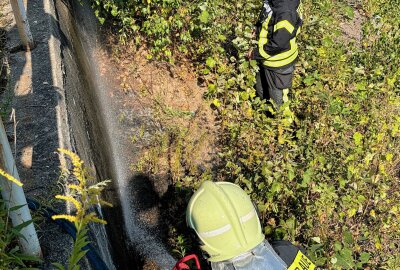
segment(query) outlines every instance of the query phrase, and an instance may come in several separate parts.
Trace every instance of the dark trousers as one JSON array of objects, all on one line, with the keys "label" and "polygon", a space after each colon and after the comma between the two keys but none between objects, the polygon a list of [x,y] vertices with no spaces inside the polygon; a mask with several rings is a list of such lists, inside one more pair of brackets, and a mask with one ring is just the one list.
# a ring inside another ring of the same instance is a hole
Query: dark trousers
[{"label": "dark trousers", "polygon": [[283,90],[292,88],[292,82],[294,70],[294,64],[288,67],[280,69],[271,70],[261,64],[259,66],[259,71],[256,76],[256,87],[257,95],[261,98],[268,100],[272,99],[278,109],[283,103]]}]

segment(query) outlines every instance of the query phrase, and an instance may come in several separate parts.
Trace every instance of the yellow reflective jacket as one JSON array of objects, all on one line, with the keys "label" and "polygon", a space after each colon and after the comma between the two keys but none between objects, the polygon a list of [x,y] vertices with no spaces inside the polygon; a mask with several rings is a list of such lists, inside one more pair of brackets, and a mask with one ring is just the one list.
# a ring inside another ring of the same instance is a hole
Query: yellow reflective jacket
[{"label": "yellow reflective jacket", "polygon": [[258,41],[257,47],[253,52],[253,59],[260,60],[265,67],[273,69],[286,67],[295,62],[298,56],[298,47],[296,42],[296,38],[300,31],[300,27],[302,23],[300,8],[300,0],[266,0],[264,4],[257,23],[256,25]]}]

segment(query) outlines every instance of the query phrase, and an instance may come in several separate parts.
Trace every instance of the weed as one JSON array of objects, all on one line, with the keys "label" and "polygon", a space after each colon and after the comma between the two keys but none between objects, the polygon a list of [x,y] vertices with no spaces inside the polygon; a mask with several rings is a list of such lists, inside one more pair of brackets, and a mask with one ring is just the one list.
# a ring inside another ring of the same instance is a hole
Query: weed
[{"label": "weed", "polygon": [[[10,212],[15,211],[22,206],[18,206],[8,209],[6,206],[6,202],[0,196],[0,269],[17,269],[24,268],[32,266],[32,263],[37,263],[41,261],[39,258],[32,256],[28,256],[23,254],[19,248],[17,244],[20,236],[20,231],[25,227],[32,223],[34,221],[28,221],[21,224],[19,226],[13,227],[10,224],[9,216]],[[0,168],[0,181],[8,180],[8,181],[12,182],[18,186],[22,186],[23,184],[12,176]]]},{"label": "weed", "polygon": [[67,270],[80,270],[79,262],[86,254],[87,250],[82,249],[89,243],[87,235],[88,231],[88,224],[91,222],[106,224],[106,221],[97,217],[95,213],[90,210],[96,205],[98,204],[110,207],[113,206],[109,203],[98,198],[109,181],[103,181],[93,185],[89,185],[89,181],[93,180],[93,176],[90,174],[89,170],[85,168],[82,160],[74,153],[68,150],[63,149],[59,149],[59,152],[65,154],[71,159],[73,166],[72,173],[76,181],[76,184],[67,184],[71,194],[65,195],[56,195],[55,197],[73,205],[76,211],[75,215],[65,214],[52,216],[53,220],[60,219],[64,219],[69,221],[75,225],[76,230],[76,238],[74,242],[72,252],[69,258],[67,267],[64,266],[58,263],[52,263],[58,269]]}]

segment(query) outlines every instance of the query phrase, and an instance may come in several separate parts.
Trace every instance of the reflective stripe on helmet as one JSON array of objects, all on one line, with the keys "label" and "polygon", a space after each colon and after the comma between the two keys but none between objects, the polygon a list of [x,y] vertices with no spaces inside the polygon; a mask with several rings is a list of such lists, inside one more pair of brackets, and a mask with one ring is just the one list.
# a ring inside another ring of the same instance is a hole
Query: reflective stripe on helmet
[{"label": "reflective stripe on helmet", "polygon": [[253,210],[251,211],[247,214],[241,217],[240,219],[241,223],[244,223],[253,218],[256,214],[255,210]]},{"label": "reflective stripe on helmet", "polygon": [[[208,238],[217,236],[226,232],[230,230],[233,227],[229,224],[215,230],[210,231],[206,232],[199,232],[199,235],[204,238]],[[243,223],[244,223],[256,216],[256,212],[252,210],[247,214],[241,217],[240,218],[240,222]]]},{"label": "reflective stripe on helmet", "polygon": [[253,205],[250,198],[243,189],[233,183],[225,182],[215,182],[205,181],[192,197],[187,208],[187,224],[195,231],[201,242],[200,248],[208,254],[210,262],[222,261],[233,258],[252,249],[263,241],[265,237],[262,232],[261,225]]},{"label": "reflective stripe on helmet", "polygon": [[217,236],[222,234],[230,230],[233,227],[229,224],[228,224],[224,226],[215,230],[210,231],[206,232],[199,232],[199,235],[204,238],[208,238]]}]

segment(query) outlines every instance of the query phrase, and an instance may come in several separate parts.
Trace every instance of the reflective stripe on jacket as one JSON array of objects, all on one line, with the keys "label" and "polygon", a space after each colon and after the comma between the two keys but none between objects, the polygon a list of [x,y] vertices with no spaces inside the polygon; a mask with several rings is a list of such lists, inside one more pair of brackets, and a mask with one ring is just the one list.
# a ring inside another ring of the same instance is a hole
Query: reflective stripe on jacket
[{"label": "reflective stripe on jacket", "polygon": [[287,265],[287,270],[315,270],[316,268],[315,264],[304,254],[306,254],[305,250],[294,245],[288,241],[282,240],[278,240],[276,241],[272,241],[271,244],[274,250]]},{"label": "reflective stripe on jacket", "polygon": [[296,37],[299,33],[302,22],[299,10],[300,0],[266,0],[264,4],[257,23],[256,25],[258,41],[257,48],[253,53],[253,59],[262,61],[264,66],[272,68],[281,68],[290,65],[297,59],[298,53],[298,48],[296,42]]}]

